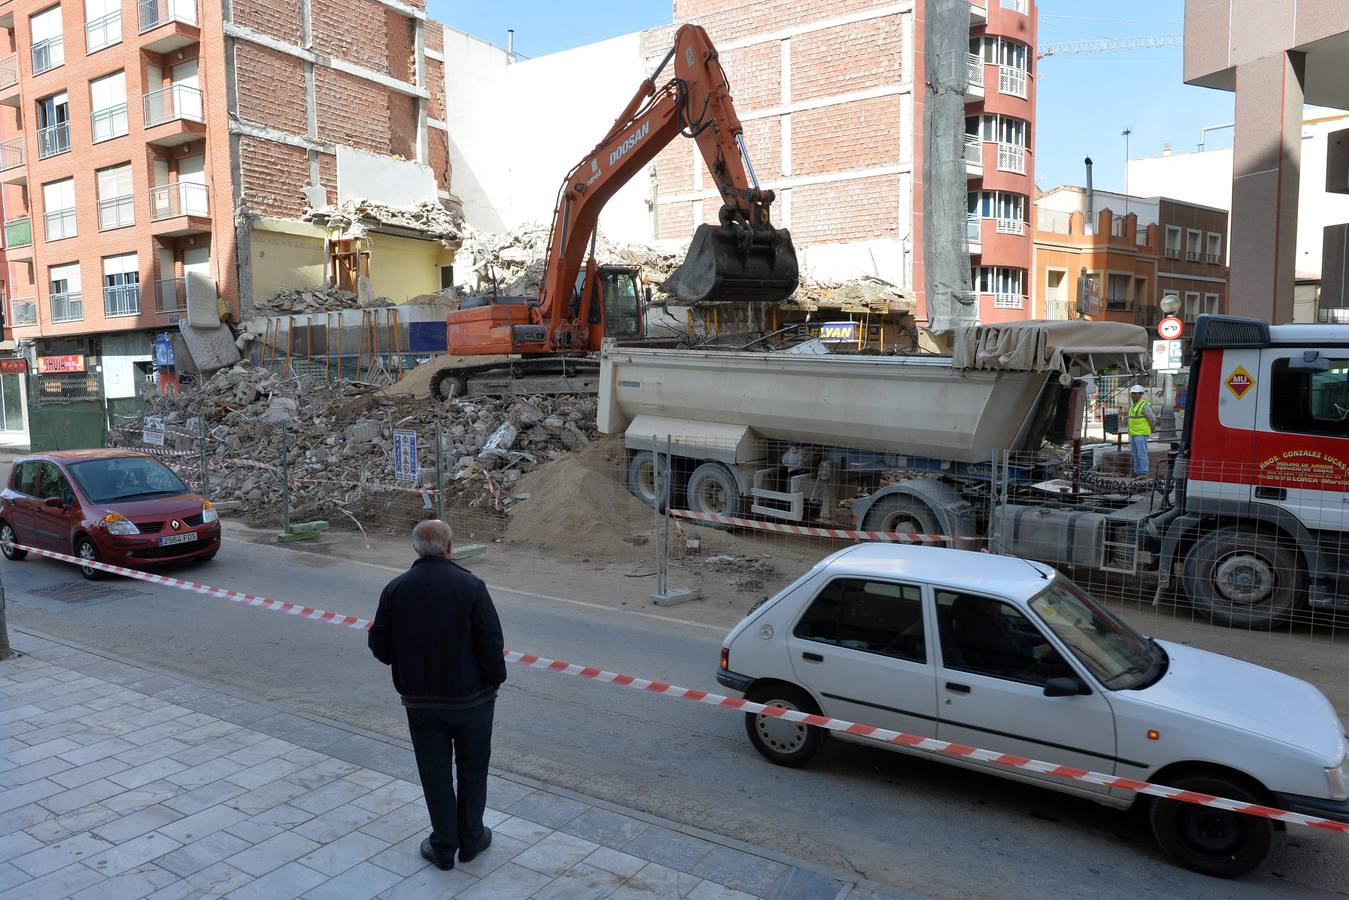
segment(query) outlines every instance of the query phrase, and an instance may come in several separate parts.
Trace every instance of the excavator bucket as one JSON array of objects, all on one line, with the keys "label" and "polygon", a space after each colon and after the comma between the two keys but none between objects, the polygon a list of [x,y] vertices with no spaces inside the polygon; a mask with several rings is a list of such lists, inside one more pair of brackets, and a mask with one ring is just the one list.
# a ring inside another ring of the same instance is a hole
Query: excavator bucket
[{"label": "excavator bucket", "polygon": [[797,257],[789,232],[784,229],[753,230],[737,226],[715,226],[703,224],[696,231],[685,260],[661,288],[684,302],[743,302],[774,303],[783,301],[796,290],[799,278]]}]

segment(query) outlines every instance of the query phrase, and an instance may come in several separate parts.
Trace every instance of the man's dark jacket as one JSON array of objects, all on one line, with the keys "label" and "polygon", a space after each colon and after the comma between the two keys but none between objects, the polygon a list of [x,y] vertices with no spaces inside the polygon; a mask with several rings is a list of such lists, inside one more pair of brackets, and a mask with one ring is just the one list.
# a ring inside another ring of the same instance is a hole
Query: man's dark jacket
[{"label": "man's dark jacket", "polygon": [[391,581],[381,594],[377,613],[367,641],[375,658],[392,667],[393,683],[407,708],[464,709],[492,701],[507,676],[503,655],[504,643],[499,619],[484,582],[447,558],[420,557],[407,572]]}]

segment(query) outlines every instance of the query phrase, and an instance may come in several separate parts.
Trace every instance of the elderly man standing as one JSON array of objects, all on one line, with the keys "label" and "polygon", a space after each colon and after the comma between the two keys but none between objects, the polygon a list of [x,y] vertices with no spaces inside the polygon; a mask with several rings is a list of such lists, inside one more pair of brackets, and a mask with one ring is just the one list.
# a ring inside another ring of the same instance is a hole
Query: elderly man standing
[{"label": "elderly man standing", "polygon": [[[503,637],[499,619],[484,582],[450,560],[454,532],[441,520],[426,520],[414,526],[411,542],[419,557],[407,572],[391,581],[383,591],[369,635],[369,646],[376,659],[392,667],[393,682],[407,711],[410,732],[433,831],[421,844],[421,855],[442,870],[454,868],[456,851],[461,862],[468,862],[490,846],[493,833],[483,825],[495,700],[499,686],[506,680]],[[451,775],[452,759],[457,764],[458,796]]]}]

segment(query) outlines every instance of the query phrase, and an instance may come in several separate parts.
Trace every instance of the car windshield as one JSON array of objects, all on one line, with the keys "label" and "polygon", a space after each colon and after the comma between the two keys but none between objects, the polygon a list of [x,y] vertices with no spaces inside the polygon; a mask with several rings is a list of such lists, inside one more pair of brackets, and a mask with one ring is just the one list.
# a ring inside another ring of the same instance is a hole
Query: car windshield
[{"label": "car windshield", "polygon": [[1050,587],[1030,602],[1031,608],[1078,659],[1107,689],[1120,690],[1140,686],[1149,681],[1154,668],[1164,656],[1155,643],[1132,629],[1112,613],[1101,606],[1074,584],[1061,576],[1056,577]]},{"label": "car windshield", "polygon": [[77,462],[69,466],[69,471],[85,496],[92,502],[101,503],[186,493],[188,489],[175,473],[157,461],[142,457],[114,457]]}]

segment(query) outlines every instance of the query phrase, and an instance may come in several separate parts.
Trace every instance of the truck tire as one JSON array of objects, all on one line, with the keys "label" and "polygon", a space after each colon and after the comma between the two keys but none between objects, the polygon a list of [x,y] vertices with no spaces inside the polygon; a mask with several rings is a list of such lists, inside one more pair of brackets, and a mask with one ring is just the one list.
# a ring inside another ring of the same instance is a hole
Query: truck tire
[{"label": "truck tire", "polygon": [[1292,539],[1240,525],[1223,526],[1197,541],[1186,555],[1183,572],[1184,588],[1196,610],[1215,623],[1250,629],[1269,630],[1285,619],[1297,604],[1302,577],[1299,556],[1290,545]]},{"label": "truck tire", "polygon": [[[1149,813],[1150,824],[1155,839],[1166,855],[1181,866],[1209,876],[1231,878],[1243,875],[1258,867],[1268,856],[1273,842],[1274,825],[1269,819],[1172,800],[1152,798]],[[1256,804],[1264,803],[1255,790],[1235,780],[1216,774],[1191,774],[1167,782],[1170,787]]]},{"label": "truck tire", "polygon": [[442,370],[434,376],[431,384],[432,396],[439,400],[445,400],[464,397],[467,393],[467,383],[463,377],[455,374],[453,370]]},{"label": "truck tire", "polygon": [[[868,511],[861,526],[865,531],[934,534],[940,531],[935,515],[927,505],[914,497],[898,494],[892,494],[878,500]],[[930,544],[934,546],[946,546],[945,542]]]},{"label": "truck tire", "polygon": [[[691,511],[734,517],[741,515],[743,501],[735,478],[725,467],[717,463],[705,463],[693,471],[687,483],[686,492],[688,507]],[[728,526],[703,522],[705,527],[724,528]]]},{"label": "truck tire", "polygon": [[660,486],[659,502],[656,493],[656,455],[650,451],[638,451],[630,457],[627,470],[627,485],[630,492],[647,506],[656,507],[663,511],[667,506],[671,488],[669,473],[668,460],[662,458],[659,482]]},{"label": "truck tire", "polygon": [[[752,744],[758,752],[771,762],[787,767],[798,768],[808,764],[823,744],[827,734],[824,729],[792,722],[761,714],[747,713],[745,718],[746,730]],[[745,698],[752,702],[814,714],[821,713],[809,694],[793,686],[775,682],[752,688]]]}]

